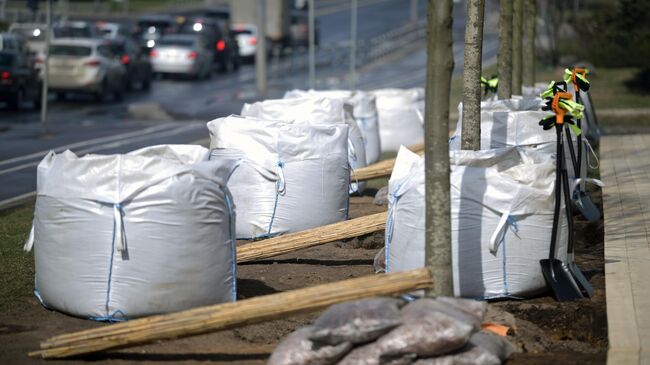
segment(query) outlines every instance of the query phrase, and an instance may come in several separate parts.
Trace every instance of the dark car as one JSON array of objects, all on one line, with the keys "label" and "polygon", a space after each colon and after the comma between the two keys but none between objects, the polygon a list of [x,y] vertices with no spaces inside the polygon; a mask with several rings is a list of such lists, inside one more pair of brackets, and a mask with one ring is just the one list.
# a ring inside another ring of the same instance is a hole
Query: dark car
[{"label": "dark car", "polygon": [[136,40],[140,42],[141,45],[151,49],[151,48],[155,47],[156,41],[164,35],[176,32],[178,28],[178,23],[176,18],[168,15],[147,15],[139,18],[136,23],[133,30],[133,34]]},{"label": "dark car", "polygon": [[143,52],[142,48],[132,38],[122,37],[118,36],[108,41],[108,45],[113,53],[126,68],[126,90],[133,90],[137,84],[142,90],[149,91],[152,78],[152,67],[148,52]]},{"label": "dark car", "polygon": [[35,108],[40,108],[41,100],[42,85],[38,76],[38,72],[33,66],[33,62],[28,52],[2,50],[0,53],[0,101],[5,103],[8,108],[12,110],[19,110],[25,101],[32,101]]},{"label": "dark car", "polygon": [[[307,11],[296,11],[291,12],[289,32],[290,34],[289,40],[290,46],[302,46],[307,47],[309,44],[309,24]],[[315,45],[318,46],[320,36],[318,20],[315,20]]]},{"label": "dark car", "polygon": [[197,33],[202,35],[211,45],[214,55],[214,61],[222,71],[226,72],[238,69],[241,63],[238,44],[228,28],[224,26],[225,22],[223,23],[210,19],[205,19],[201,17],[188,17],[179,25],[178,33],[183,34],[193,34]]},{"label": "dark car", "polygon": [[101,38],[102,34],[100,30],[94,22],[78,21],[63,21],[57,23],[53,26],[53,30],[54,38]]}]

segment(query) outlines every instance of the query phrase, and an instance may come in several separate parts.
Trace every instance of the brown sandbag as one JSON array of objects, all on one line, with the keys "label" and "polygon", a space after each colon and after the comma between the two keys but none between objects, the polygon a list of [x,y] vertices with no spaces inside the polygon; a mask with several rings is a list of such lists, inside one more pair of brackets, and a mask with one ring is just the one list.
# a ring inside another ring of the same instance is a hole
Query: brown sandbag
[{"label": "brown sandbag", "polygon": [[383,298],[372,298],[347,302],[331,306],[315,321],[313,331],[309,338],[313,341],[330,345],[336,345],[343,342],[349,342],[355,344],[365,343],[374,340],[401,324],[399,307],[405,303],[401,300],[385,297]]},{"label": "brown sandbag", "polygon": [[348,342],[344,342],[334,346],[325,345],[314,343],[308,339],[313,330],[313,327],[309,326],[298,329],[283,339],[273,352],[266,365],[330,365],[334,364],[352,348],[352,344]]}]

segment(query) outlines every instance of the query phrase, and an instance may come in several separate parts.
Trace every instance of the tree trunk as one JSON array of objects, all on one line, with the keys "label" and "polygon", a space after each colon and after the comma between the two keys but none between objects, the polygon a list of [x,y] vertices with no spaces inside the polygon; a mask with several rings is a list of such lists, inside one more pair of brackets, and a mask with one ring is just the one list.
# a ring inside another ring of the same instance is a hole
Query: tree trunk
[{"label": "tree trunk", "polygon": [[452,0],[428,0],[427,74],[425,120],[425,177],[426,215],[425,246],[425,266],[430,269],[434,278],[434,287],[428,294],[434,296],[441,295],[452,296],[453,292],[451,257],[450,191],[449,174],[450,170],[449,163],[448,135],[449,131],[449,112],[451,77],[454,63],[452,49]]},{"label": "tree trunk", "polygon": [[525,9],[524,27],[525,37],[524,49],[525,49],[523,61],[523,84],[527,86],[534,86],[535,80],[535,49],[536,27],[536,20],[537,16],[536,11],[536,5],[535,0],[526,0]]},{"label": "tree trunk", "polygon": [[498,57],[497,61],[498,65],[498,75],[499,79],[497,95],[499,99],[507,99],[511,98],[512,92],[511,88],[512,84],[512,20],[513,0],[500,0],[499,33],[499,40]]},{"label": "tree trunk", "polygon": [[513,59],[512,66],[513,70],[512,77],[512,93],[516,95],[521,95],[522,91],[523,49],[523,0],[514,0],[513,9],[512,39],[513,45]]},{"label": "tree trunk", "polygon": [[462,121],[462,133],[461,148],[464,150],[480,150],[480,122],[481,84],[480,79],[482,72],[482,48],[484,16],[484,0],[467,0],[467,10],[465,36],[464,59],[463,96]]}]

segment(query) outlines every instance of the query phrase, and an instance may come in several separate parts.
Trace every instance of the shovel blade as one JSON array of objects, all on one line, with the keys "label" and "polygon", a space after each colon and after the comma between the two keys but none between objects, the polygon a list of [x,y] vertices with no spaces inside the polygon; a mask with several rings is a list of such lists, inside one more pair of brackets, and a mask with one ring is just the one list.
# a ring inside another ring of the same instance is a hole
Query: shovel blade
[{"label": "shovel blade", "polygon": [[599,220],[601,216],[601,212],[586,193],[581,191],[577,191],[574,195],[574,202],[576,206],[583,216],[587,221],[592,222]]},{"label": "shovel blade", "polygon": [[584,298],[581,291],[572,276],[569,269],[562,261],[555,259],[544,259],[540,261],[541,269],[548,286],[551,288],[555,296],[558,301],[570,301]]},{"label": "shovel blade", "polygon": [[592,297],[594,290],[590,283],[576,264],[576,263],[572,261],[567,264],[568,268],[579,287],[581,287],[587,295],[588,297]]}]

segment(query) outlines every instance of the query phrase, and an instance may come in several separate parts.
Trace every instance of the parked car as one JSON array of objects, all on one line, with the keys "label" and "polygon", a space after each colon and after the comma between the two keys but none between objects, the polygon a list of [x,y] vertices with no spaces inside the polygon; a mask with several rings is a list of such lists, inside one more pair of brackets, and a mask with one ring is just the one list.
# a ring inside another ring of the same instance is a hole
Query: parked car
[{"label": "parked car", "polygon": [[251,58],[255,56],[257,46],[258,34],[256,25],[250,24],[234,24],[231,29],[236,39],[238,44],[239,52],[240,57],[245,58]]},{"label": "parked car", "polygon": [[19,110],[25,101],[31,101],[35,108],[39,108],[41,104],[41,91],[42,86],[37,71],[33,66],[33,59],[31,54],[26,47],[22,50],[14,49],[4,49],[0,51],[0,101],[5,103],[8,108],[14,110]]},{"label": "parked car", "polygon": [[139,18],[134,27],[133,32],[134,37],[141,43],[141,45],[151,49],[151,48],[155,47],[156,43],[162,36],[176,32],[179,26],[174,17],[167,15],[147,15]]},{"label": "parked car", "polygon": [[238,45],[236,41],[231,35],[229,29],[225,27],[220,22],[199,17],[187,17],[179,26],[178,33],[183,34],[201,34],[209,43],[214,54],[214,62],[217,63],[220,69],[225,72],[238,69],[241,63],[239,55]]},{"label": "parked car", "polygon": [[196,78],[207,78],[211,76],[212,72],[214,54],[208,41],[202,36],[198,34],[173,34],[162,37],[151,51],[150,56],[154,72],[160,74],[178,74],[190,76]]},{"label": "parked car", "polygon": [[95,22],[80,21],[61,21],[53,25],[53,30],[54,38],[102,38],[102,34]]},{"label": "parked car", "polygon": [[50,57],[48,65],[48,83],[50,90],[56,93],[59,98],[64,98],[67,92],[82,92],[91,93],[99,101],[103,100],[107,94],[112,94],[115,100],[122,100],[125,87],[126,68],[112,52],[109,44],[106,40],[98,39],[74,39],[66,38],[53,41],[50,48]]},{"label": "parked car", "polygon": [[47,27],[45,24],[33,23],[14,23],[7,29],[11,33],[21,35],[27,42],[28,46],[33,53],[37,54],[40,52],[44,51],[45,45],[45,36],[47,33]]},{"label": "parked car", "polygon": [[123,37],[132,37],[132,27],[130,27],[125,24],[114,22],[97,21],[96,24],[103,38],[112,39]]},{"label": "parked car", "polygon": [[148,52],[143,52],[142,48],[131,38],[118,36],[108,41],[111,51],[120,61],[126,67],[126,90],[133,90],[137,84],[143,90],[149,90],[152,78],[152,67]]}]

